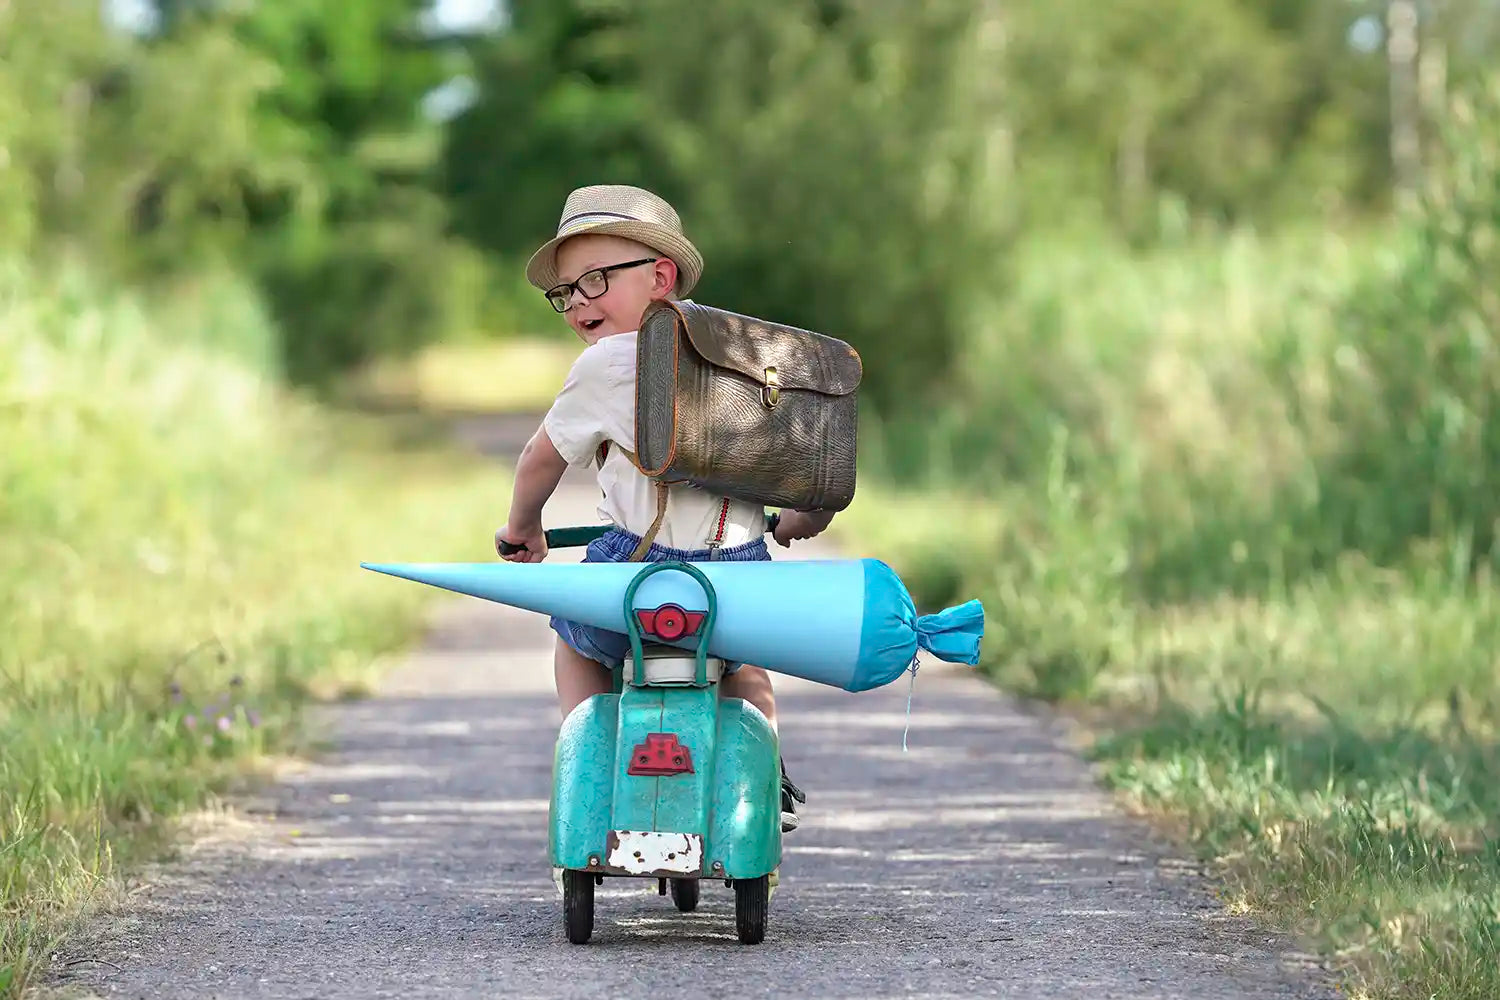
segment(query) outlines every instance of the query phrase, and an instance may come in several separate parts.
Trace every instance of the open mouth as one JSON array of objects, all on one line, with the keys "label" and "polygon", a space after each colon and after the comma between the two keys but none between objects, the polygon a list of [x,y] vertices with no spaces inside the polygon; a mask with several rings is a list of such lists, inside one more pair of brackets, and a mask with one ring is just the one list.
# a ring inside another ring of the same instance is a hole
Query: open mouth
[{"label": "open mouth", "polygon": [[604,323],[603,319],[593,319],[583,321],[581,325],[582,325],[584,329],[591,332],[599,328]]}]

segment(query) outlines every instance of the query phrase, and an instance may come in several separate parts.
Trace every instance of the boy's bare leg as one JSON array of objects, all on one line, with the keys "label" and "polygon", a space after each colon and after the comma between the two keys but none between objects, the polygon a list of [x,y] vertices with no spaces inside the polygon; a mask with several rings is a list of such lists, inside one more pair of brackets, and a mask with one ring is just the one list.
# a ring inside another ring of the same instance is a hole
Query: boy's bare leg
[{"label": "boy's bare leg", "polygon": [[734,673],[723,678],[721,685],[723,697],[742,699],[752,704],[766,716],[773,730],[777,730],[777,722],[775,700],[769,672],[760,667],[744,664]]},{"label": "boy's bare leg", "polygon": [[562,718],[566,718],[576,706],[594,695],[611,693],[612,680],[609,672],[602,664],[583,656],[558,637],[555,644],[554,665],[555,682]]}]

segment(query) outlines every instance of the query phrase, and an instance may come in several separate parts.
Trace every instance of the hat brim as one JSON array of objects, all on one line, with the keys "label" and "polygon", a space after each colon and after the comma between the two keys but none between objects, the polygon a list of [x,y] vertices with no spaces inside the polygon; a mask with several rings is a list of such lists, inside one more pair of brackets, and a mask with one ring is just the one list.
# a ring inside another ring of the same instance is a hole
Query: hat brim
[{"label": "hat brim", "polygon": [[545,292],[559,283],[556,261],[556,250],[566,240],[583,235],[614,235],[638,241],[671,258],[678,267],[677,294],[687,296],[697,284],[703,270],[703,260],[696,246],[683,235],[668,228],[637,220],[617,220],[592,224],[562,233],[547,242],[532,255],[526,269],[527,279],[532,285]]}]

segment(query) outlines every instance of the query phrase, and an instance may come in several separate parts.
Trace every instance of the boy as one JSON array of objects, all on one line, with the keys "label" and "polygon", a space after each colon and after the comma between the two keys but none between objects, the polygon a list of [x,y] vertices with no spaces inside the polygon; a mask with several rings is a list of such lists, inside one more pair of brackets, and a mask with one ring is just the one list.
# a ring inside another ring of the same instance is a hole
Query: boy
[{"label": "boy", "polygon": [[[576,189],[567,198],[556,236],[539,249],[528,264],[527,279],[542,291],[587,347],[576,360],[558,397],[518,460],[509,519],[495,539],[525,547],[504,559],[533,563],[546,558],[541,512],[568,466],[599,462],[598,482],[604,494],[599,511],[615,528],[589,546],[585,561],[770,560],[764,539],[765,509],[686,486],[671,486],[665,511],[659,513],[655,485],[634,466],[624,452],[634,448],[635,337],[646,308],[654,300],[687,297],[702,274],[702,256],[684,234],[674,208],[652,193],[629,186],[603,185]],[[564,718],[584,699],[610,690],[609,668],[629,655],[626,637],[555,618],[550,621],[557,634],[554,665],[560,711]],[[770,677],[763,667],[730,665],[722,684],[724,695],[750,701],[776,728],[777,718]],[[830,523],[833,514],[783,511],[774,535],[779,544],[816,536]],[[788,833],[799,825],[794,804],[806,801],[782,767],[782,827]],[[657,524],[649,545],[642,541]]]}]

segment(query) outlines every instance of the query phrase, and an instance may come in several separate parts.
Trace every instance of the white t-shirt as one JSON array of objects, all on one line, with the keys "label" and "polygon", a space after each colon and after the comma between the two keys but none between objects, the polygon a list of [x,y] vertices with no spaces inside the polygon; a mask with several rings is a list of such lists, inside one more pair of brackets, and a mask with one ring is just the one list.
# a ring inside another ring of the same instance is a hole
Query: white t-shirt
[{"label": "white t-shirt", "polygon": [[[621,449],[634,452],[636,332],[605,336],[579,354],[542,425],[560,455],[571,465],[585,466],[595,461],[600,443],[613,442],[596,478],[604,495],[598,510],[602,518],[638,536],[644,536],[655,519],[657,508],[656,485],[633,465]],[[717,534],[726,499],[691,486],[670,486],[665,516],[653,542],[674,549],[703,550]],[[740,545],[764,534],[765,507],[729,500],[720,541],[724,548]]]}]

